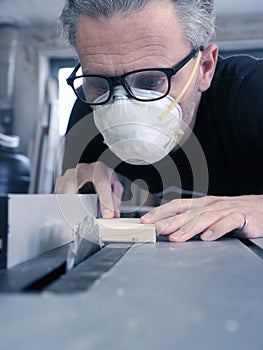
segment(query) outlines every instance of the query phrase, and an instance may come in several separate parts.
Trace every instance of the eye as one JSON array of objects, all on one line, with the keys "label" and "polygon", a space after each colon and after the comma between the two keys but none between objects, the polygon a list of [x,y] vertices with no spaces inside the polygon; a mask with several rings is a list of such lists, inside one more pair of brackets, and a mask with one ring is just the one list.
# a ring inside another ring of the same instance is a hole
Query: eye
[{"label": "eye", "polygon": [[138,73],[134,73],[126,78],[127,81],[131,88],[136,88],[148,90],[162,91],[167,84],[167,78],[165,74],[160,71],[150,71],[152,72]]},{"label": "eye", "polygon": [[101,92],[107,91],[109,88],[109,82],[105,79],[101,77],[84,77],[83,80],[83,85],[85,86],[85,90],[89,90]]},{"label": "eye", "polygon": [[80,79],[82,84],[83,94],[85,96],[80,96],[87,102],[93,103],[92,102],[98,97],[103,95],[106,100],[109,96],[110,90],[110,85],[108,81],[108,80],[103,77],[99,76],[92,75],[88,76],[84,76],[79,78],[79,81]]}]

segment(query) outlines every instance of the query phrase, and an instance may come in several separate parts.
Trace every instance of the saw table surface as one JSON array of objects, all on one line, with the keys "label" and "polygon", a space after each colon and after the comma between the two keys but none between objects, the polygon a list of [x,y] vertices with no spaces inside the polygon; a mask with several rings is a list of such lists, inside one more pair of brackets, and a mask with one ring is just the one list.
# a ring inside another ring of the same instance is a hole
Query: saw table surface
[{"label": "saw table surface", "polygon": [[[29,350],[56,349],[70,350],[107,349],[168,349],[197,350],[263,350],[263,334],[262,330],[263,318],[263,240],[243,241],[232,238],[224,238],[214,242],[203,242],[195,240],[179,244],[158,241],[154,244],[142,244],[126,245],[110,244],[84,261],[68,273],[64,274],[63,265],[66,255],[65,247],[0,273],[0,324],[1,330],[0,349],[25,349]],[[52,283],[46,282],[52,273],[52,269],[57,272]],[[33,283],[38,274],[38,280]]]}]

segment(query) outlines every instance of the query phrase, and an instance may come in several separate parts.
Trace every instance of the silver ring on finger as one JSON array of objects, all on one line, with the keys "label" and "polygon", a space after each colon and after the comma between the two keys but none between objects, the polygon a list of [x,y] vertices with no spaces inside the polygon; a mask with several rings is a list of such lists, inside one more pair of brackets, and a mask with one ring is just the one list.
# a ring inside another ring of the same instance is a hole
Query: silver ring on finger
[{"label": "silver ring on finger", "polygon": [[249,221],[247,215],[243,213],[240,214],[243,216],[244,220],[244,222],[242,226],[241,227],[234,230],[235,233],[239,233],[245,230],[247,227],[249,223]]}]

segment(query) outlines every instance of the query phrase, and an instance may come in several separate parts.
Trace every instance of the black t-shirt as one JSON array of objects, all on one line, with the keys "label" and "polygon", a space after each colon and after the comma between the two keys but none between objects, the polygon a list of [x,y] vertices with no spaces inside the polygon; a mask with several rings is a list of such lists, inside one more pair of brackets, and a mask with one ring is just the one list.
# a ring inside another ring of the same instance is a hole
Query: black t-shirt
[{"label": "black t-shirt", "polygon": [[[215,74],[210,88],[202,95],[192,135],[184,145],[159,162],[149,166],[134,166],[123,162],[112,154],[104,143],[94,124],[90,107],[77,100],[71,112],[68,128],[68,132],[74,130],[73,126],[80,125],[79,130],[72,139],[82,137],[83,148],[76,162],[91,163],[99,159],[105,162],[117,172],[134,181],[138,179],[142,179],[151,193],[158,193],[172,186],[175,192],[182,188],[185,194],[193,192],[214,195],[226,195],[263,194],[263,94],[263,60],[243,55],[225,58],[219,57]],[[65,152],[73,147],[71,138]],[[86,124],[77,123],[86,119]]]}]

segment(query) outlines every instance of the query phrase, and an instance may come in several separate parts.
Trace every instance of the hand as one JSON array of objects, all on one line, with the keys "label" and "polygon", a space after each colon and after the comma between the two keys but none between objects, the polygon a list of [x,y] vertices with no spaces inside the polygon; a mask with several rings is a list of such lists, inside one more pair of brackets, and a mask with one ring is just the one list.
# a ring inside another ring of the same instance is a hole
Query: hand
[{"label": "hand", "polygon": [[82,163],[78,164],[76,168],[67,170],[63,176],[59,177],[56,181],[54,193],[59,194],[66,194],[77,193],[80,188],[88,182],[92,182],[94,185],[100,201],[100,206],[103,219],[104,218],[120,217],[119,208],[121,203],[121,199],[123,191],[123,187],[118,178],[116,173],[102,162],[99,161],[91,164]]},{"label": "hand", "polygon": [[234,237],[245,238],[256,238],[263,237],[263,195],[247,195],[249,196],[229,197],[219,197],[211,196],[195,199],[188,199],[174,200],[159,207],[155,208],[140,218],[142,223],[155,223],[157,233],[164,235],[169,235],[169,240],[173,242],[184,242],[199,234],[201,239],[205,241],[212,241],[217,239],[234,230],[241,228],[244,224],[244,213],[248,219],[248,224],[245,230],[234,233]]}]

